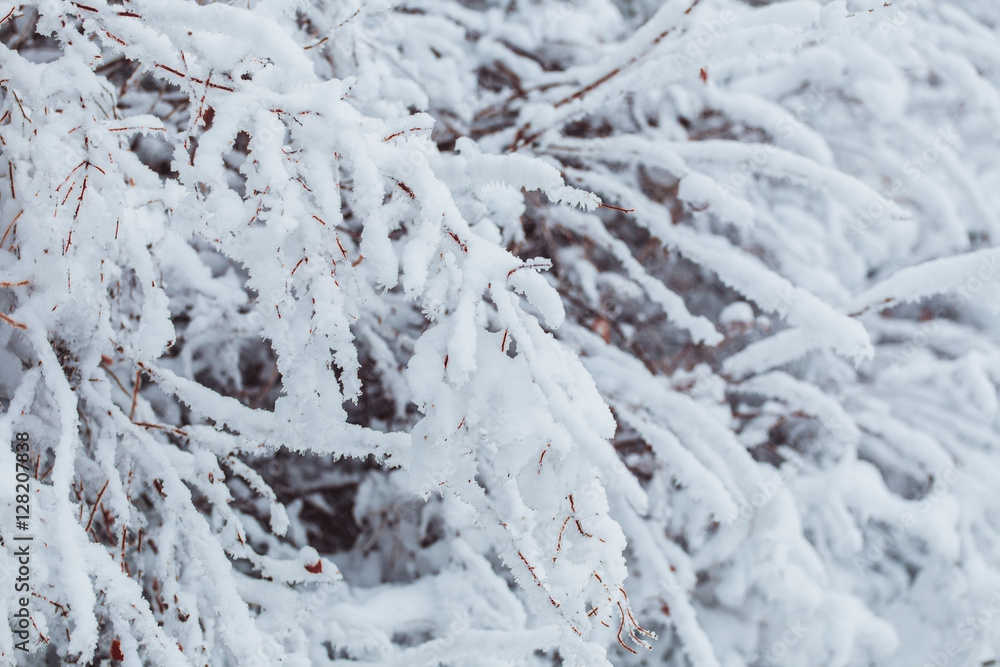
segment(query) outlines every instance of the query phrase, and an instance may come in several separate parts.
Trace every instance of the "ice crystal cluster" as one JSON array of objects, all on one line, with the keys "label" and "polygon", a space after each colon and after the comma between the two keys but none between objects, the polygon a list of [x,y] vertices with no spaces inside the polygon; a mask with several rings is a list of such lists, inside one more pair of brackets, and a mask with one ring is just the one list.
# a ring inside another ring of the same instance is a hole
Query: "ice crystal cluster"
[{"label": "ice crystal cluster", "polygon": [[[0,615],[0,663],[28,665],[443,665],[900,666],[991,665],[1000,639],[1000,188],[1000,5],[990,0],[337,0],[0,0],[0,441]],[[17,635],[16,440],[30,434],[30,631]]]}]

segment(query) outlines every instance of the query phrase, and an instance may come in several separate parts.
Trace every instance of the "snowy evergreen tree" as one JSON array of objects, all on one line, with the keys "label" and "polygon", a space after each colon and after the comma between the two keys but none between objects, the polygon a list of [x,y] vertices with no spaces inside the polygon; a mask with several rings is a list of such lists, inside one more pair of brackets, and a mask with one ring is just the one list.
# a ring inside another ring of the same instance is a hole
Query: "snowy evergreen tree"
[{"label": "snowy evergreen tree", "polygon": [[[0,610],[11,626],[0,634],[3,664],[244,665],[767,665],[986,665],[1000,658],[1000,496],[1000,283],[1000,6],[991,0],[421,0],[413,2],[121,0],[0,2],[0,440]],[[18,555],[18,464],[30,473],[30,628],[19,632]]]}]

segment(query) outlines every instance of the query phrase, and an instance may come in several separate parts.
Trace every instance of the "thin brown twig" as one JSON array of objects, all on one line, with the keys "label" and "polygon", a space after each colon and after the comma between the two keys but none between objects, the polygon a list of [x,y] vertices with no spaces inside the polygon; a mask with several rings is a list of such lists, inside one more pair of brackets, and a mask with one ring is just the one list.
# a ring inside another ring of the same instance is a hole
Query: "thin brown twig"
[{"label": "thin brown twig", "polygon": [[3,235],[0,239],[0,248],[4,245],[8,235],[12,229],[16,224],[17,220],[20,218],[24,211],[22,210],[17,214],[9,224],[6,229]]},{"label": "thin brown twig", "polygon": [[102,363],[101,366],[110,377],[114,380],[117,385],[122,391],[125,395],[131,395],[131,393],[124,385],[118,377],[109,366]]},{"label": "thin brown twig", "polygon": [[148,429],[165,430],[179,436],[188,437],[187,432],[176,428],[148,422],[134,422],[134,425]]},{"label": "thin brown twig", "polygon": [[85,529],[85,534],[90,532],[95,514],[102,501],[103,496],[108,486],[110,480],[107,480],[101,489],[97,497],[93,506]]},{"label": "thin brown twig", "polygon": [[134,416],[137,404],[138,394],[141,387],[141,371],[137,370],[135,374],[135,378],[130,409],[129,418],[130,421],[134,421]]},{"label": "thin brown twig", "polygon": [[625,213],[631,213],[635,211],[635,208],[628,209],[612,205],[606,204],[602,202],[597,206],[600,208],[605,208]]},{"label": "thin brown twig", "polygon": [[22,330],[27,330],[27,325],[14,319],[3,313],[0,313],[0,320],[1,320],[9,325]]}]

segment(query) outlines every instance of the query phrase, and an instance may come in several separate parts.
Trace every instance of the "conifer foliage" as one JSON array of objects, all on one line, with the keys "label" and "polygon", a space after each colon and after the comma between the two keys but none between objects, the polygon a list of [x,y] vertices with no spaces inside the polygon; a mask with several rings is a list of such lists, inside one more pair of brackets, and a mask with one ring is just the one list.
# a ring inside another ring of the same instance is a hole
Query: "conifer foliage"
[{"label": "conifer foliage", "polygon": [[286,665],[858,665],[989,664],[1000,636],[1000,499],[994,491],[1000,472],[1000,289],[1000,152],[1000,7],[990,0],[423,0],[401,3],[330,0],[0,0],[0,440],[0,579],[0,613],[16,626],[16,433],[30,433],[31,572],[28,639],[0,629],[0,661],[23,664]]}]

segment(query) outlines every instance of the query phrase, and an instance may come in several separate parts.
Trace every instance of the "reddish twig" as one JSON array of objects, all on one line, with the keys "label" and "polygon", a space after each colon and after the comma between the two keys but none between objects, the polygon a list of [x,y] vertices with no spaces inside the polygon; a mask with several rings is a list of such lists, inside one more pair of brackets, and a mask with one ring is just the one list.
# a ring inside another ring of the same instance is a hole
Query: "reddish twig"
[{"label": "reddish twig", "polygon": [[382,142],[387,142],[394,138],[395,138],[409,132],[423,131],[422,130],[426,129],[421,127],[415,127],[407,130],[402,130],[391,134],[384,138]]},{"label": "reddish twig", "polygon": [[541,475],[541,470],[544,458],[548,451],[551,446],[551,443],[548,443],[541,453],[539,457],[538,464],[538,469],[537,474]]},{"label": "reddish twig", "polygon": [[561,550],[561,544],[565,528],[571,518],[570,516],[567,516],[562,525],[558,535],[556,549],[557,554],[553,556],[552,561],[554,562],[557,560],[558,554]]},{"label": "reddish twig", "polygon": [[311,45],[303,47],[306,51],[320,46],[329,40],[329,36],[323,38],[317,42]]},{"label": "reddish twig", "polygon": [[30,118],[26,115],[21,101],[15,91],[12,88],[10,91],[14,98],[17,103],[21,113],[25,120],[26,120],[30,123],[32,122]]},{"label": "reddish twig", "polygon": [[141,371],[137,370],[135,374],[135,379],[132,394],[130,411],[129,416],[129,421],[134,421],[134,416],[137,404],[138,395],[141,385]]},{"label": "reddish twig", "polygon": [[0,239],[0,247],[2,247],[6,240],[8,235],[13,227],[15,226],[18,219],[20,218],[24,211],[22,210],[16,215],[6,229],[3,235]]},{"label": "reddish twig", "polygon": [[416,198],[414,193],[405,183],[397,181],[397,185],[412,199]]},{"label": "reddish twig", "polygon": [[27,330],[27,325],[23,323],[13,319],[4,313],[0,313],[0,319],[9,325],[22,330]]},{"label": "reddish twig", "polygon": [[639,654],[624,642],[621,635],[625,624],[625,613],[620,602],[616,602],[621,614],[620,625],[617,634],[617,639],[620,645],[632,654]]},{"label": "reddish twig", "polygon": [[101,489],[97,497],[93,506],[85,529],[85,534],[90,532],[95,514],[102,501],[103,496],[109,483],[108,479]]},{"label": "reddish twig", "polygon": [[464,253],[468,253],[468,247],[465,242],[463,242],[453,231],[448,231],[449,236],[459,245]]},{"label": "reddish twig", "polygon": [[629,209],[624,208],[603,203],[599,203],[599,208],[605,208],[625,213],[631,213],[635,211],[634,207]]}]

